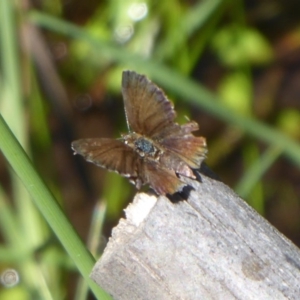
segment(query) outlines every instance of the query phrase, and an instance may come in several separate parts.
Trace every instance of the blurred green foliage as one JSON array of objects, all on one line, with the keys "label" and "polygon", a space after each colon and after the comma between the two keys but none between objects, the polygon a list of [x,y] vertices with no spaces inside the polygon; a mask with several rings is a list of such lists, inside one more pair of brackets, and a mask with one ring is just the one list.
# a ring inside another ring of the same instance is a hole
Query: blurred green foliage
[{"label": "blurred green foliage", "polygon": [[[297,81],[290,70],[300,59],[297,51],[300,47],[299,20],[293,21],[293,12],[300,8],[296,2],[294,9],[285,8],[283,1],[265,1],[261,3],[240,0],[166,1],[133,0],[125,1],[58,1],[43,0],[37,3],[3,0],[0,5],[0,112],[34,163],[36,168],[59,201],[83,239],[87,239],[94,256],[100,256],[97,243],[103,233],[109,235],[112,224],[116,223],[134,192],[126,180],[117,175],[104,172],[73,157],[69,146],[72,139],[100,136],[116,137],[127,130],[120,95],[121,72],[125,69],[133,69],[146,75],[164,89],[169,98],[175,102],[180,122],[186,115],[200,124],[200,134],[207,137],[209,151],[207,162],[231,186],[258,211],[276,224],[285,224],[280,228],[300,243],[300,209],[298,184],[300,160],[299,130],[300,122]],[[44,219],[36,209],[22,184],[1,157],[0,164],[0,225],[2,238],[0,248],[0,274],[4,275],[8,268],[16,269],[21,275],[20,283],[10,288],[0,286],[0,299],[55,299],[70,298],[74,282],[67,282],[76,265],[62,249]],[[85,299],[88,287],[82,281],[77,287],[73,299]],[[282,195],[290,200],[281,218]],[[290,224],[285,216],[292,212],[294,216]],[[93,209],[96,217],[90,222]],[[291,21],[284,27],[286,18]]]}]

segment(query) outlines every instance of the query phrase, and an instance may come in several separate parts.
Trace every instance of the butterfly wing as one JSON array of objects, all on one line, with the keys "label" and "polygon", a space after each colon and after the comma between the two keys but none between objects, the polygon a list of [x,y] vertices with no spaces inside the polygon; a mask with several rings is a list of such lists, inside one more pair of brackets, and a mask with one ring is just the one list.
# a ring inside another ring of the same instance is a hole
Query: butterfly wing
[{"label": "butterfly wing", "polygon": [[190,132],[198,130],[198,124],[192,121],[187,123],[183,125],[174,124],[171,130],[168,129],[162,132],[157,138],[160,142],[160,144],[165,150],[160,162],[164,164],[171,165],[175,172],[186,176],[191,177],[186,165],[192,168],[199,168],[202,162],[205,158],[207,151],[206,140],[202,137],[196,137]]},{"label": "butterfly wing", "polygon": [[153,161],[149,161],[145,160],[142,164],[143,169],[140,173],[142,177],[143,184],[149,184],[156,193],[160,195],[173,194],[176,192],[181,191],[186,184],[181,181],[176,175],[174,171],[161,167],[161,165]]},{"label": "butterfly wing", "polygon": [[129,130],[146,136],[150,138],[165,128],[171,126],[176,115],[172,104],[165,95],[162,90],[144,76],[131,71],[124,71],[122,78],[122,91],[124,102],[126,118]]},{"label": "butterfly wing", "polygon": [[112,139],[104,138],[95,138],[91,139],[83,139],[72,142],[72,148],[76,154],[82,155],[86,160],[95,164],[99,166],[121,174],[122,176],[127,177],[137,177],[137,164],[138,158],[136,153],[128,146],[121,141]]},{"label": "butterfly wing", "polygon": [[147,160],[143,160],[129,147],[120,140],[101,138],[96,139],[83,139],[72,142],[72,148],[76,154],[80,154],[88,161],[100,166],[119,173],[125,177],[129,177],[131,181],[135,184],[138,189],[144,184],[148,184],[159,194],[173,194],[178,191],[182,190],[185,184],[179,180],[174,171],[163,168],[156,162]]}]

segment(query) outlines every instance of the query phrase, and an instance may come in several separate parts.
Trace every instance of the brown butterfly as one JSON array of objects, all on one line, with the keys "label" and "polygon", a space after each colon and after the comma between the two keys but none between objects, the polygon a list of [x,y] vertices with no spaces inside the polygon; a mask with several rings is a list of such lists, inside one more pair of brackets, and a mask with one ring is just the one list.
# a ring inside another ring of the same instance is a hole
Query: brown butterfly
[{"label": "brown butterfly", "polygon": [[142,185],[149,184],[157,194],[172,194],[181,190],[186,184],[179,179],[178,175],[195,178],[192,169],[198,169],[205,157],[207,150],[205,137],[195,137],[191,132],[198,130],[198,124],[192,121],[180,126],[174,122],[176,115],[172,104],[167,98],[162,90],[144,76],[131,71],[124,71],[122,78],[122,92],[124,100],[125,112],[129,134],[121,134],[121,139],[97,138],[76,140],[71,144],[75,154],[81,154],[87,161],[116,172],[129,179],[139,190]]}]

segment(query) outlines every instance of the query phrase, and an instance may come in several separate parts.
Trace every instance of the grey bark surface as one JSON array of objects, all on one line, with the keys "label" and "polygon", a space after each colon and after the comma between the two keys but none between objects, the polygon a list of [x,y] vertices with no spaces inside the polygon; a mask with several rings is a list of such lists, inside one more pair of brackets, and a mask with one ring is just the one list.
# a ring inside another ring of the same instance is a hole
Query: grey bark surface
[{"label": "grey bark surface", "polygon": [[134,300],[139,299],[147,300],[160,299],[264,299],[300,299],[300,250],[250,207],[229,188],[221,182],[202,176],[202,183],[186,179],[193,188],[187,200],[174,203],[162,196],[158,198],[144,194],[138,194],[126,210],[126,220],[122,219],[114,230],[102,257],[96,264],[90,277],[116,299]]}]

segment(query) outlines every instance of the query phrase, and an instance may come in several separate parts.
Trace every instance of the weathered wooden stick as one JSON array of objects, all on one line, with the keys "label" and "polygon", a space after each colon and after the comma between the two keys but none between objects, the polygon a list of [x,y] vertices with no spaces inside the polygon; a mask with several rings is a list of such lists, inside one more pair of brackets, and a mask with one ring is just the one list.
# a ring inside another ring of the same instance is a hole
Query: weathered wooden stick
[{"label": "weathered wooden stick", "polygon": [[138,299],[148,300],[159,299],[252,299],[295,299],[300,300],[300,250],[243,201],[229,188],[220,182],[201,175],[202,183],[186,179],[193,188],[187,200],[174,203],[164,197],[157,198],[146,194],[138,194],[126,210],[127,220],[121,219],[118,225],[115,229],[104,253],[93,269],[91,277],[115,299],[133,300]]}]

